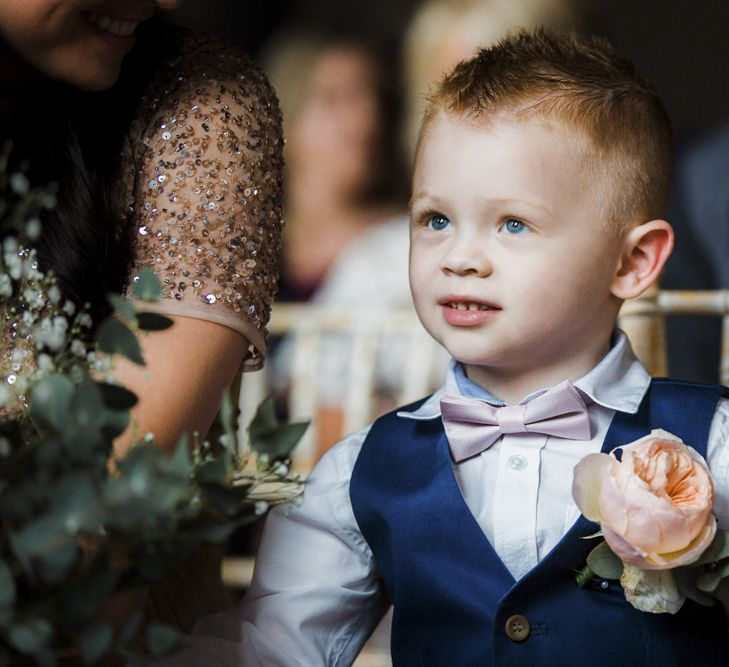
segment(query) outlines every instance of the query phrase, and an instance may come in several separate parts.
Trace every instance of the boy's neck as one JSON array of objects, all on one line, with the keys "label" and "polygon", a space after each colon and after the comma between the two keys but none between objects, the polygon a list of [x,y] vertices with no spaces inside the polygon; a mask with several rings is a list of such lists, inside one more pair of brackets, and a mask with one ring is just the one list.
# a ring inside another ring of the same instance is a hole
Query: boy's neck
[{"label": "boy's neck", "polygon": [[511,367],[485,366],[470,364],[463,365],[470,380],[483,387],[507,404],[516,404],[532,392],[552,387],[566,380],[574,381],[585,375],[597,365],[610,349],[611,335],[599,344],[578,354],[569,355],[563,359],[553,358],[551,363],[527,369],[515,369]]}]

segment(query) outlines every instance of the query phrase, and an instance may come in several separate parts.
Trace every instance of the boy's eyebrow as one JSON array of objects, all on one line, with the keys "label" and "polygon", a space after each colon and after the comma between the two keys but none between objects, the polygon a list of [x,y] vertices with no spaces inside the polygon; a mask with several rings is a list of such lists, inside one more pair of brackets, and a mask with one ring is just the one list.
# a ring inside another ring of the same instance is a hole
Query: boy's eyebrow
[{"label": "boy's eyebrow", "polygon": [[[525,206],[543,212],[550,216],[554,215],[548,207],[520,199],[516,199],[505,197],[482,197],[481,199],[486,206],[496,204],[503,207]],[[414,193],[411,197],[408,206],[411,209],[422,201],[428,202],[430,206],[437,208],[442,208],[446,206],[446,203],[441,201],[438,197],[425,193]]]}]

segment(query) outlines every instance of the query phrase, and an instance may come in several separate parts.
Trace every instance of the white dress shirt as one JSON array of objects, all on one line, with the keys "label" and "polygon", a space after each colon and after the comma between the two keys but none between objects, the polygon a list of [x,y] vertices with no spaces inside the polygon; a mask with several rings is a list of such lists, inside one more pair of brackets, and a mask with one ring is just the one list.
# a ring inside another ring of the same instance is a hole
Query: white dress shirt
[{"label": "white dress shirt", "polygon": [[[188,639],[192,646],[165,664],[289,667],[349,666],[388,606],[372,554],[357,525],[350,502],[348,482],[368,428],[345,438],[325,455],[308,478],[302,504],[276,507],[268,517],[257,558],[253,582],[240,608],[202,619]],[[452,466],[465,501],[500,558],[517,580],[535,566],[552,549],[580,515],[571,495],[573,468],[588,453],[599,452],[615,411],[635,413],[649,385],[650,377],[633,352],[625,335],[619,332],[612,348],[602,361],[574,384],[587,399],[592,438],[584,442],[532,433],[504,435],[482,454]],[[715,512],[721,529],[729,526],[729,400],[720,400],[711,427],[706,458],[716,482]],[[439,399],[444,391],[469,395],[482,392],[451,364],[443,387],[413,413],[399,412],[402,419],[433,419],[440,415]],[[525,403],[542,391],[525,396]]]}]

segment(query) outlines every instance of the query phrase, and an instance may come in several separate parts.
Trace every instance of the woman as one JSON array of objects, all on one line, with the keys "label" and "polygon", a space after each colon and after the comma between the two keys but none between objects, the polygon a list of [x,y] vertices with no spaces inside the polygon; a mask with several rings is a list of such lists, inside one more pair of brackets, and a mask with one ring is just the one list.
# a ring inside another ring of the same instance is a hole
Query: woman
[{"label": "woman", "polygon": [[[136,416],[144,433],[151,430],[162,448],[174,448],[182,431],[206,432],[214,416],[221,393],[242,363],[248,368],[261,363],[265,351],[264,328],[273,291],[280,230],[280,121],[275,98],[263,77],[246,57],[218,41],[172,30],[154,18],[155,4],[166,9],[178,4],[174,0],[5,0],[0,5],[0,71],[5,79],[0,94],[0,128],[15,141],[14,155],[31,162],[31,181],[60,180],[59,206],[45,221],[39,250],[43,265],[58,274],[66,294],[80,304],[88,301],[97,320],[107,313],[106,292],[124,291],[131,275],[142,266],[152,266],[164,284],[165,296],[154,308],[174,318],[174,328],[142,338],[146,369],[120,363],[115,374],[141,398]],[[169,387],[186,387],[171,395]],[[118,444],[123,451],[129,438]]]},{"label": "woman", "polygon": [[[171,452],[183,433],[206,433],[215,416],[221,395],[238,370],[259,367],[265,354],[265,326],[275,288],[281,223],[281,128],[277,100],[265,78],[247,57],[217,40],[173,29],[160,20],[157,10],[175,8],[178,0],[2,0],[0,7],[0,139],[13,139],[13,159],[29,161],[31,183],[59,182],[58,206],[45,217],[38,248],[42,269],[55,271],[66,298],[88,305],[97,324],[109,311],[105,295],[112,290],[131,296],[130,279],[143,266],[153,267],[163,284],[164,296],[153,308],[174,320],[172,328],[140,338],[146,367],[119,361],[113,374],[141,399],[131,415],[137,424],[115,443],[117,454],[123,454],[136,435],[152,432],[159,447]],[[226,605],[217,588],[193,600],[168,602],[170,614],[184,629],[198,613]],[[10,352],[7,340],[0,356],[0,371]]]}]

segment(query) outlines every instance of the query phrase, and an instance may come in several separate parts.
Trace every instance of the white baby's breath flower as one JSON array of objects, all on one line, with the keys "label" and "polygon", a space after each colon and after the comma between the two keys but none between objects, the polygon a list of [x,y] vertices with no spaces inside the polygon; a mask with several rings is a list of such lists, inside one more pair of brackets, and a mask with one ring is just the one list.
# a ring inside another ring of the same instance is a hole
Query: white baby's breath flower
[{"label": "white baby's breath flower", "polygon": [[82,341],[78,340],[79,339],[74,339],[71,343],[70,349],[71,353],[81,358],[85,357],[86,353],[86,348]]},{"label": "white baby's breath flower", "polygon": [[[4,255],[7,256],[17,256],[19,248],[19,244],[17,239],[13,236],[9,236],[4,239],[2,246]],[[7,257],[5,261],[7,262]]]},{"label": "white baby's breath flower", "polygon": [[47,316],[41,320],[32,330],[32,335],[38,349],[46,347],[55,352],[59,351],[65,345],[65,334],[67,327],[67,323],[64,317],[55,317],[52,322]]},{"label": "white baby's breath flower", "polygon": [[74,314],[76,309],[75,305],[72,301],[68,300],[66,300],[63,305],[63,309],[62,307],[63,312],[70,316]]},{"label": "white baby's breath flower", "polygon": [[37,364],[40,371],[44,372],[48,372],[52,371],[54,367],[54,363],[51,357],[48,354],[42,353],[37,356]]},{"label": "white baby's breath flower", "polygon": [[11,363],[16,364],[20,363],[26,358],[28,354],[27,350],[21,348],[17,348],[12,351],[11,357]]},{"label": "white baby's breath flower", "polygon": [[27,236],[30,240],[36,240],[39,238],[41,231],[41,223],[39,219],[34,217],[28,220],[25,226],[25,232]]},{"label": "white baby's breath flower", "polygon": [[79,315],[77,320],[80,326],[88,328],[91,328],[93,321],[91,317],[88,313],[83,313]]},{"label": "white baby's breath flower", "polygon": [[257,501],[255,504],[255,508],[254,510],[256,515],[259,516],[263,515],[267,511],[269,507],[269,503],[265,501]]},{"label": "white baby's breath flower", "polygon": [[25,289],[23,293],[23,297],[30,307],[36,309],[42,308],[45,304],[45,299],[44,294],[40,290],[31,288],[30,287]]},{"label": "white baby's breath flower", "polygon": [[50,302],[55,305],[59,303],[61,298],[61,294],[60,290],[57,285],[53,284],[48,290],[47,295]]},{"label": "white baby's breath flower", "polygon": [[9,298],[12,296],[13,292],[11,279],[9,275],[3,272],[0,276],[0,297]]},{"label": "white baby's breath flower", "polygon": [[21,173],[15,173],[10,176],[9,182],[10,186],[14,193],[20,196],[24,196],[28,194],[30,189],[30,184],[26,176]]},{"label": "white baby's breath flower", "polygon": [[22,273],[22,263],[20,258],[16,255],[10,255],[6,254],[4,259],[7,267],[8,272],[10,276],[13,280],[20,280]]},{"label": "white baby's breath flower", "polygon": [[33,312],[29,310],[23,312],[21,319],[23,324],[29,327],[35,324],[36,318]]}]

